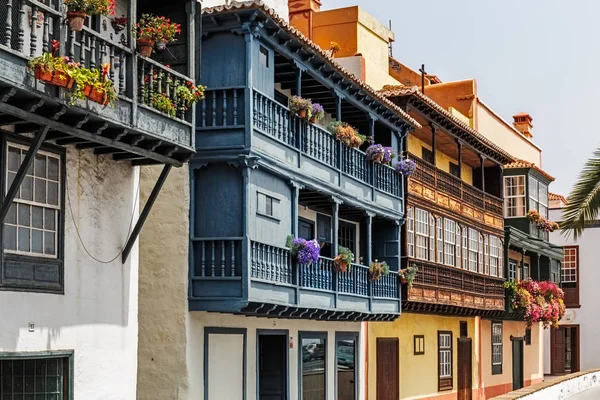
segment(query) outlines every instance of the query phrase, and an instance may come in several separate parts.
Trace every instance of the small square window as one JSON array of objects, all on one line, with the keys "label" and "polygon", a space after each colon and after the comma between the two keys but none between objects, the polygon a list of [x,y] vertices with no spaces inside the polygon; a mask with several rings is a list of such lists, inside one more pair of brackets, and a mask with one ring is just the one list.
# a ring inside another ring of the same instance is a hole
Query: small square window
[{"label": "small square window", "polygon": [[449,170],[450,174],[460,178],[461,176],[461,171],[459,165],[452,162],[449,162]]},{"label": "small square window", "polygon": [[434,155],[433,151],[428,149],[424,147],[422,147],[422,159],[427,162],[431,164],[434,164]]},{"label": "small square window", "polygon": [[261,46],[260,47],[260,64],[264,66],[265,68],[269,68],[269,52],[265,47]]},{"label": "small square window", "polygon": [[425,353],[425,346],[424,335],[414,335],[414,355],[424,355]]},{"label": "small square window", "polygon": [[272,217],[276,217],[276,210],[279,200],[275,198],[259,192],[257,195],[257,213],[265,216]]}]

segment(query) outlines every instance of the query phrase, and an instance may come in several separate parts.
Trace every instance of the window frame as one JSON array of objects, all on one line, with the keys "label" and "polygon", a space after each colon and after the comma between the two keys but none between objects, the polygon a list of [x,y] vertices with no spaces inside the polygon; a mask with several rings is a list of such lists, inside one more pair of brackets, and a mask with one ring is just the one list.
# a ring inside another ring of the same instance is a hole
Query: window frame
[{"label": "window frame", "polygon": [[435,152],[432,150],[425,148],[427,147],[422,146],[421,151],[421,159],[431,165],[435,165]]},{"label": "window frame", "polygon": [[[256,206],[256,213],[261,216],[278,222],[281,220],[276,215],[276,205],[281,203],[281,200],[279,198],[258,189],[256,192],[257,195],[256,200],[257,201]],[[261,209],[261,197],[264,197],[265,210]],[[269,215],[269,209],[268,205],[270,201],[271,207],[271,212]]]},{"label": "window frame", "polygon": [[[56,257],[4,251],[4,223],[0,228],[0,255],[2,259],[0,266],[0,291],[23,291],[64,295],[64,259],[66,199],[67,176],[66,169],[66,148],[50,144],[43,144],[39,151],[43,153],[50,153],[59,159],[59,204],[58,208],[54,208],[58,214],[55,221],[56,225]],[[6,175],[7,177],[8,145],[28,149],[31,145],[31,139],[11,134],[5,132],[0,139],[0,172],[3,178],[0,183],[0,201],[4,200],[8,189]],[[49,269],[49,267],[54,269],[56,280],[52,281],[31,279],[26,281],[7,276],[7,272],[21,269],[33,271],[39,268]]]},{"label": "window frame", "polygon": [[[524,218],[526,214],[526,209],[528,197],[527,194],[527,179],[526,175],[512,175],[503,177],[504,197],[504,219],[520,218]],[[518,188],[522,185],[507,185],[507,180],[513,179],[523,178],[523,195],[508,195],[507,191],[509,187],[514,187]],[[512,199],[517,199],[519,198],[523,198],[522,215],[513,215],[509,216],[508,209],[509,211],[509,201]]]},{"label": "window frame", "polygon": [[[63,370],[63,380],[66,380],[66,384],[63,384],[63,388],[69,392],[67,394],[63,393],[63,400],[74,400],[74,350],[53,350],[49,351],[21,352],[4,352],[0,353],[0,360],[4,361],[9,360],[26,360],[49,359],[64,359]],[[65,366],[68,370],[64,371]]]},{"label": "window frame", "polygon": [[449,174],[450,174],[455,177],[460,179],[461,177],[461,172],[459,164],[457,164],[451,161],[449,161]]},{"label": "window frame", "polygon": [[[561,284],[573,284],[577,285],[579,277],[579,246],[564,246],[563,249],[564,253],[563,258],[561,265]],[[566,260],[567,255],[567,251],[572,252],[575,259],[574,261],[574,265],[566,267],[567,264],[571,264],[572,262]],[[569,274],[574,276],[574,280],[565,280],[565,271],[573,271],[573,274]]]},{"label": "window frame", "polygon": [[[429,246],[430,236],[429,232],[430,226],[429,212],[425,210],[419,208],[415,208],[415,214],[414,219],[415,223],[414,227],[415,241],[415,258],[420,260],[429,261],[430,254],[430,250]],[[424,256],[423,258],[422,253]]]},{"label": "window frame", "polygon": [[[325,399],[327,399],[328,393],[328,385],[329,381],[328,376],[328,344],[328,332],[324,331],[299,331],[298,334],[298,398],[303,400],[303,366],[302,343],[303,339],[324,339],[324,379]],[[337,343],[337,337],[336,339],[336,345]],[[337,366],[337,359],[336,364]]]},{"label": "window frame", "polygon": [[454,267],[456,264],[456,222],[453,220],[448,218],[444,218],[444,236],[443,240],[444,248],[443,257],[443,262],[445,265]]},{"label": "window frame", "polygon": [[415,243],[415,219],[414,215],[415,213],[415,209],[416,208],[412,207],[407,210],[407,253],[408,257],[415,257],[416,252]]},{"label": "window frame", "polygon": [[[502,374],[503,358],[504,354],[503,339],[503,326],[502,321],[492,321],[491,326],[491,355],[492,371],[492,375]],[[494,349],[499,348],[500,361],[494,361]],[[498,337],[494,332],[494,326],[498,327],[499,325],[500,332],[499,336],[500,342],[495,341]]]},{"label": "window frame", "polygon": [[[445,391],[453,389],[453,335],[452,331],[442,331],[438,330],[437,335],[437,340],[438,344],[437,348],[438,358],[438,391]],[[442,359],[442,351],[449,351],[450,357],[449,363],[450,371],[449,376],[445,375],[442,377],[441,365]],[[441,348],[441,339],[442,335],[449,336],[449,341],[450,345],[447,347]]]},{"label": "window frame", "polygon": [[[335,379],[334,390],[336,394],[336,398],[340,397],[339,396],[338,389],[338,362],[337,358],[338,342],[345,340],[355,340],[355,346],[354,368],[355,384],[355,400],[357,400],[360,396],[360,362],[362,361],[360,358],[360,334],[357,332],[343,332],[335,331],[335,364],[334,375]],[[327,373],[327,370],[324,372]],[[327,398],[327,392],[326,395]]]},{"label": "window frame", "polygon": [[[518,262],[515,260],[511,258],[508,262],[507,279],[509,281],[516,281],[518,277]],[[514,277],[511,277],[511,273],[513,272],[512,266],[514,266]]]}]

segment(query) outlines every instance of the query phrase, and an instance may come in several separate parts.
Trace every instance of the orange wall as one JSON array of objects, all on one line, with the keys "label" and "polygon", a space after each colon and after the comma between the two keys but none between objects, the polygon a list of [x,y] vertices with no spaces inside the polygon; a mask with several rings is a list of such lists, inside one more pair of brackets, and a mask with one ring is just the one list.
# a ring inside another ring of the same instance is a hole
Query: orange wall
[{"label": "orange wall", "polygon": [[476,113],[475,100],[477,93],[477,85],[474,79],[437,84],[426,87],[425,94],[436,102],[446,110],[451,106],[465,116],[474,121],[476,128]]}]

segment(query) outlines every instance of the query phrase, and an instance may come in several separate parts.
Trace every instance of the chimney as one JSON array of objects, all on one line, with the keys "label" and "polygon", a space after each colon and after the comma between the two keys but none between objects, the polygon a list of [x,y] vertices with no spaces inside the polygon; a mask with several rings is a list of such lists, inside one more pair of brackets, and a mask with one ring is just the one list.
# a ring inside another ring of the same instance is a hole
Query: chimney
[{"label": "chimney", "polygon": [[313,15],[319,12],[321,7],[321,0],[288,0],[289,16],[289,21],[291,25],[303,33],[307,38],[312,39],[313,19]]},{"label": "chimney", "polygon": [[527,113],[522,112],[513,116],[514,121],[513,124],[514,128],[518,130],[522,135],[529,139],[533,139],[532,130],[533,127],[532,122],[532,117]]}]

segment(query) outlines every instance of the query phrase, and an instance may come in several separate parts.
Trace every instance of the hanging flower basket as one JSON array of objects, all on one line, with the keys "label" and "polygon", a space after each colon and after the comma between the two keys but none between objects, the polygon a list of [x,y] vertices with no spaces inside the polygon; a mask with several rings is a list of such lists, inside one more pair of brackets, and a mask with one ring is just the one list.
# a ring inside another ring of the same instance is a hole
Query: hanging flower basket
[{"label": "hanging flower basket", "polygon": [[369,276],[370,280],[375,281],[376,281],[380,280],[381,276],[390,274],[389,273],[389,267],[385,261],[379,262],[376,259],[373,263],[372,261],[369,268]]},{"label": "hanging flower basket", "polygon": [[338,272],[346,272],[354,261],[354,254],[347,248],[339,245],[338,254],[333,261],[335,270]]},{"label": "hanging flower basket", "polygon": [[34,71],[34,75],[35,79],[50,83],[52,80],[53,76],[53,72],[46,69],[40,66],[36,66]]},{"label": "hanging flower basket", "polygon": [[72,89],[74,82],[73,78],[72,78],[64,72],[62,71],[55,71],[50,82],[50,84],[68,89]]},{"label": "hanging flower basket", "polygon": [[366,149],[366,154],[368,159],[372,161],[384,164],[389,164],[397,155],[393,147],[383,146],[380,144],[373,144]]},{"label": "hanging flower basket", "polygon": [[152,53],[155,42],[149,39],[148,39],[141,38],[137,40],[137,45],[138,51],[142,57],[150,57]]},{"label": "hanging flower basket", "polygon": [[71,11],[67,12],[67,19],[69,26],[72,31],[78,32],[82,31],[84,24],[86,16],[85,12]]},{"label": "hanging flower basket", "polygon": [[289,106],[291,112],[296,114],[299,118],[304,119],[311,119],[312,115],[312,101],[309,99],[305,99],[299,96],[294,96],[290,99]]},{"label": "hanging flower basket", "polygon": [[86,98],[91,101],[98,103],[102,105],[108,105],[109,101],[108,92],[105,90],[96,88],[92,85],[88,85],[84,87],[83,92]]}]

